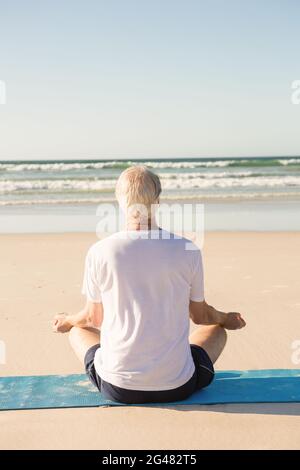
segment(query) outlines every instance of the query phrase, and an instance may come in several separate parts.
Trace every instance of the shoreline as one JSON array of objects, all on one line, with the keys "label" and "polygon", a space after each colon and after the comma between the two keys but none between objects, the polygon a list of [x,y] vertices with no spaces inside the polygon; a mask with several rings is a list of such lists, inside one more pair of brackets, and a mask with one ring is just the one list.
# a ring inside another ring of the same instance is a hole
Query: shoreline
[{"label": "shoreline", "polygon": [[[229,204],[254,203],[258,204],[269,203],[300,203],[300,193],[283,193],[256,193],[251,196],[251,194],[227,194],[222,196],[218,194],[202,195],[197,198],[194,194],[190,195],[187,195],[183,198],[178,197],[178,195],[171,196],[164,196],[161,201],[161,203],[178,203],[183,204],[187,203],[202,204]],[[117,204],[115,196],[113,195],[99,199],[101,198],[63,199],[40,199],[24,200],[21,202],[18,200],[4,201],[0,200],[0,210],[7,208],[14,208],[21,209],[27,207],[48,208],[55,206],[59,207],[64,206],[71,207],[73,206],[77,208],[89,206],[93,207],[103,203]]]},{"label": "shoreline", "polygon": [[[168,231],[181,231],[182,227],[187,231],[207,232],[218,231],[236,231],[267,232],[278,231],[283,232],[300,231],[300,201],[272,201],[256,203],[252,201],[216,203],[212,202],[201,204],[193,200],[182,205],[179,201],[173,201],[171,205],[165,207],[163,199],[157,221]],[[115,202],[110,205],[58,205],[54,204],[50,206],[7,206],[0,208],[0,233],[80,233],[95,232],[97,227],[100,232],[114,232],[119,230],[120,215]]]}]

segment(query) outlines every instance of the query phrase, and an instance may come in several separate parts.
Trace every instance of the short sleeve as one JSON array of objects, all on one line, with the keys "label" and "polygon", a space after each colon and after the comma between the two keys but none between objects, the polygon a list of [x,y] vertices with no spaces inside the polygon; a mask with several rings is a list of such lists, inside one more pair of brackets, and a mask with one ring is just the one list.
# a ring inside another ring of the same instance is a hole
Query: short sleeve
[{"label": "short sleeve", "polygon": [[204,282],[203,265],[201,251],[199,250],[194,252],[193,251],[194,257],[194,267],[191,284],[190,295],[190,300],[198,302],[200,302],[204,300]]},{"label": "short sleeve", "polygon": [[88,301],[96,303],[101,303],[102,299],[101,298],[101,294],[99,282],[98,283],[99,274],[97,271],[97,264],[94,253],[92,249],[90,249],[87,254],[85,262],[84,275],[82,289],[82,294],[85,295]]}]

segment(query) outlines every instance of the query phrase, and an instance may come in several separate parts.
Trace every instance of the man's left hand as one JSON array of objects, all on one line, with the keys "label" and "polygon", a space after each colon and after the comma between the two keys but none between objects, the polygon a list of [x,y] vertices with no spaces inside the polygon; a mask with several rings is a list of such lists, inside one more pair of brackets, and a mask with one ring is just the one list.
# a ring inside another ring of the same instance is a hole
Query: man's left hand
[{"label": "man's left hand", "polygon": [[230,312],[226,314],[224,321],[223,321],[221,327],[222,325],[225,329],[232,330],[240,329],[244,327],[245,327],[246,323],[242,317],[240,313],[234,312]]}]

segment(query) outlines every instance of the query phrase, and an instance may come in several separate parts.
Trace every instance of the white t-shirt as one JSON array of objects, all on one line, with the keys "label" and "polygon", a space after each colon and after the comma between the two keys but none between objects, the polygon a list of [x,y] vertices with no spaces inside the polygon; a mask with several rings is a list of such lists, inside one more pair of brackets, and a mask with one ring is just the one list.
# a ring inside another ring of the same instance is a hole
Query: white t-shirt
[{"label": "white t-shirt", "polygon": [[105,381],[122,388],[134,390],[168,390],[179,387],[187,382],[193,374],[195,369],[191,354],[188,338],[189,334],[189,300],[204,301],[204,295],[202,259],[200,250],[187,239],[177,237],[163,230],[129,231],[119,232],[96,243],[90,249],[86,258],[84,281],[82,291],[90,302],[103,302],[104,317],[101,329],[101,347],[96,352],[94,364],[98,375]]}]

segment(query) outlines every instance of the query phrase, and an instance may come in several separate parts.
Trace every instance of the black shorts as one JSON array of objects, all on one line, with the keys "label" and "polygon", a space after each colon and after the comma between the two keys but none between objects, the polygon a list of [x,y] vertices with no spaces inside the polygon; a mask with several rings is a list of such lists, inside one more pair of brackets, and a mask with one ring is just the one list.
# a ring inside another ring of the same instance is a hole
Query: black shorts
[{"label": "black shorts", "polygon": [[175,389],[159,391],[152,391],[132,390],[121,388],[104,381],[97,373],[94,366],[94,360],[95,354],[100,345],[98,344],[91,347],[86,353],[84,361],[86,372],[90,380],[98,389],[105,398],[115,401],[128,404],[155,403],[171,402],[184,400],[190,396],[193,392],[209,385],[212,381],[214,377],[214,368],[211,360],[206,352],[202,347],[195,345],[191,345],[191,351],[196,370],[190,380],[183,385]]}]

